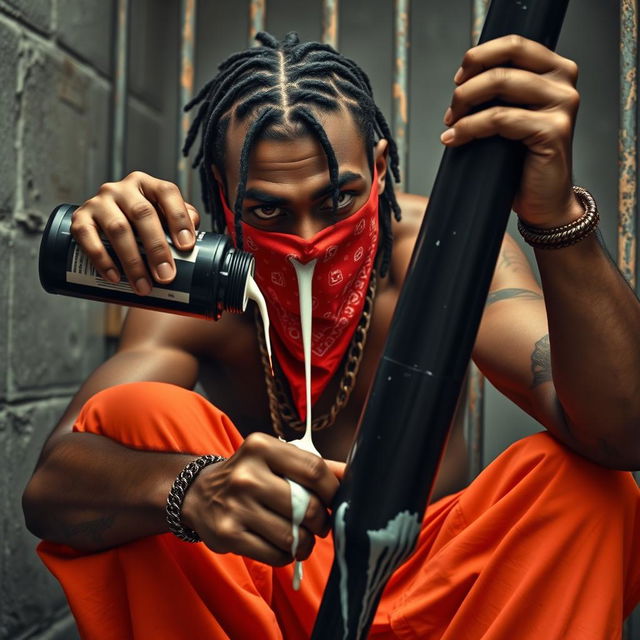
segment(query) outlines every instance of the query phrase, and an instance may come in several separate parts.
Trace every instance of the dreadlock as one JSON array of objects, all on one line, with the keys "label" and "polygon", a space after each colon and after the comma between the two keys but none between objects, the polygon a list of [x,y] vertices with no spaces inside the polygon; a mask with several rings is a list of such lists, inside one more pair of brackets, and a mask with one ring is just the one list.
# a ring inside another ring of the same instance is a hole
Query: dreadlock
[{"label": "dreadlock", "polygon": [[[199,170],[203,200],[206,210],[213,215],[214,228],[221,233],[225,227],[224,212],[211,167],[215,165],[224,176],[223,164],[226,134],[232,115],[240,122],[251,119],[240,156],[240,178],[234,207],[236,242],[242,248],[241,216],[248,175],[250,153],[255,143],[274,126],[299,124],[320,142],[327,159],[332,189],[333,208],[337,210],[339,194],[338,180],[339,170],[337,159],[324,129],[316,114],[334,112],[344,106],[350,111],[363,134],[369,167],[373,176],[373,150],[376,141],[385,137],[389,146],[390,170],[397,183],[400,179],[398,151],[385,118],[374,102],[371,85],[367,76],[355,62],[343,56],[330,46],[316,42],[301,43],[296,32],[289,32],[281,42],[270,34],[262,31],[255,36],[261,45],[232,55],[218,67],[218,72],[185,107],[186,112],[199,105],[183,146],[183,152],[186,157],[200,132],[200,146],[192,165]],[[386,179],[384,192],[379,196],[379,216],[381,231],[381,251],[380,276],[388,272],[392,248],[391,215],[400,221],[400,208],[396,199],[392,179]]]}]

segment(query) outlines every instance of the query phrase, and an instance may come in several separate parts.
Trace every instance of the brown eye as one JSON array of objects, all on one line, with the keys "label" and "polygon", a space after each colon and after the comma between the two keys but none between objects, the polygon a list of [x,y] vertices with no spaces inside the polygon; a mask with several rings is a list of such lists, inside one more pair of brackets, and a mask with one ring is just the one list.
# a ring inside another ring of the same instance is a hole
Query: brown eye
[{"label": "brown eye", "polygon": [[[344,191],[339,194],[337,202],[337,208],[342,209],[348,207],[353,202],[354,198],[354,194],[349,191]],[[333,198],[329,198],[325,200],[321,208],[329,210],[333,209]]]},{"label": "brown eye", "polygon": [[270,220],[277,217],[281,215],[282,211],[280,207],[266,206],[259,206],[257,207],[252,207],[251,212],[258,218],[264,220]]}]

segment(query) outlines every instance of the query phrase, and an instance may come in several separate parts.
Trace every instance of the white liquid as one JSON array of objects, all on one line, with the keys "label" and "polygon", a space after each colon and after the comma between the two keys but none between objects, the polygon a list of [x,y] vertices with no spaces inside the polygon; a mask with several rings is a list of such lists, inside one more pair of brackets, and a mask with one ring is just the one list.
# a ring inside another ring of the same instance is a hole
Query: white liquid
[{"label": "white liquid", "polygon": [[[312,279],[316,261],[315,259],[304,265],[293,258],[289,258],[295,269],[298,281],[300,308],[300,313],[304,359],[306,399],[306,426],[304,436],[300,439],[289,442],[300,449],[321,456],[313,444],[312,431],[311,381],[311,340],[312,318]],[[297,550],[299,538],[299,526],[304,518],[309,503],[310,495],[306,489],[293,481],[287,479],[291,488],[292,514],[292,526],[293,540],[291,552],[294,557]],[[302,574],[302,563],[297,560],[294,567],[293,584],[294,590],[299,590]]]},{"label": "white liquid", "polygon": [[265,299],[257,284],[250,274],[247,279],[247,297],[255,301],[258,307],[262,321],[266,347],[272,376],[273,376],[273,372],[272,355],[270,337],[270,323]]}]

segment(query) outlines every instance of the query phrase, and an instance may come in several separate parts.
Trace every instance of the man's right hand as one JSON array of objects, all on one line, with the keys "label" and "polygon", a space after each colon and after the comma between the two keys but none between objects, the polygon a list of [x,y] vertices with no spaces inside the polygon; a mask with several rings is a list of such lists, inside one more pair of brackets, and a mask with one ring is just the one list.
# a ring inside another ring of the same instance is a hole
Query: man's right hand
[{"label": "man's right hand", "polygon": [[[170,182],[158,179],[139,171],[134,171],[121,181],[103,184],[96,195],[88,200],[73,213],[71,233],[103,278],[117,283],[121,277],[118,268],[106,250],[99,234],[104,234],[114,248],[131,286],[141,295],[146,295],[150,292],[153,280],[165,285],[175,278],[175,265],[165,234],[165,227],[176,249],[186,251],[191,250],[195,242],[195,232],[200,222],[200,216],[194,206],[184,201],[178,186]],[[151,275],[139,251],[136,236],[143,245]]]},{"label": "man's right hand", "polygon": [[198,533],[208,547],[219,553],[230,552],[249,557],[273,566],[282,566],[291,562],[292,526],[291,489],[285,478],[293,480],[307,489],[311,495],[309,505],[301,525],[298,549],[295,560],[304,560],[311,554],[316,534],[324,538],[330,530],[330,517],[328,509],[339,486],[338,478],[323,459],[263,433],[255,433],[248,436],[242,445],[228,461],[205,467],[196,478],[186,494],[182,511],[182,518],[185,525]]}]

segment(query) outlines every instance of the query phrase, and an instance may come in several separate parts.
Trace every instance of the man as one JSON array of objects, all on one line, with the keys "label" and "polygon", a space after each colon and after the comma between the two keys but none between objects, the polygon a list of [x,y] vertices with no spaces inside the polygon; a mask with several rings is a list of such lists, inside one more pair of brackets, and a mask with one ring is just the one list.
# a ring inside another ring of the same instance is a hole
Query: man
[{"label": "man", "polygon": [[[315,352],[326,325],[338,336],[323,356],[314,356],[313,416],[321,418],[313,439],[325,462],[272,436],[296,437],[289,420],[279,421],[278,393],[267,394],[260,345],[252,317],[225,315],[217,324],[134,309],[129,312],[118,352],[87,378],[47,442],[23,500],[29,529],[46,540],[39,552],[65,588],[83,636],[90,638],[187,638],[193,634],[237,638],[308,638],[331,561],[328,512],[405,274],[425,202],[414,196],[394,196],[391,176],[397,173],[397,154],[385,120],[373,102],[367,77],[356,65],[319,43],[300,43],[293,33],[280,42],[262,33],[260,47],[230,57],[192,103],[200,106],[185,146],[188,150],[200,132],[199,167],[205,203],[219,229],[227,228],[238,244],[254,252],[274,323],[277,374],[301,420],[309,409],[299,394],[303,368],[297,335],[291,334],[294,294],[270,286],[266,262],[273,259],[284,279],[288,253],[274,246],[276,240],[312,253],[324,238],[345,227],[353,238],[361,218],[371,226],[361,265],[339,295],[355,294],[359,312],[345,315],[341,299],[322,287],[319,305],[334,305],[327,315],[314,314]],[[588,228],[570,247],[536,251],[543,287],[539,287],[514,240],[505,236],[473,356],[490,380],[549,430],[515,444],[464,491],[464,446],[459,429],[452,434],[414,556],[390,579],[371,630],[371,637],[607,639],[619,636],[622,619],[639,599],[640,560],[633,541],[638,531],[638,491],[628,470],[640,467],[640,305]],[[576,64],[533,42],[507,36],[469,50],[455,76],[456,87],[441,141],[450,147],[493,134],[523,141],[529,150],[514,209],[532,234],[582,220],[586,210],[571,186],[571,137],[578,104]],[[75,212],[73,233],[105,279],[118,280],[118,268],[103,248],[98,232],[103,230],[115,248],[130,284],[145,296],[154,280],[168,283],[174,276],[173,262],[164,238],[163,223],[178,248],[190,249],[200,216],[172,184],[139,172],[107,185]],[[307,561],[301,592],[291,590],[291,495],[287,477],[311,492],[295,558]],[[172,530],[205,542],[191,545],[168,532],[164,505],[177,475],[198,455],[224,455],[206,462],[187,488]],[[365,330],[359,319],[368,304],[371,321],[357,376],[345,376],[342,367]],[[189,391],[200,378],[214,406]],[[335,398],[345,383],[352,397],[340,411]],[[137,252],[134,231],[149,255],[149,271]],[[474,112],[472,108],[496,98],[507,104]],[[327,260],[342,259],[344,247],[338,242]],[[403,223],[390,222],[402,205]]]}]

